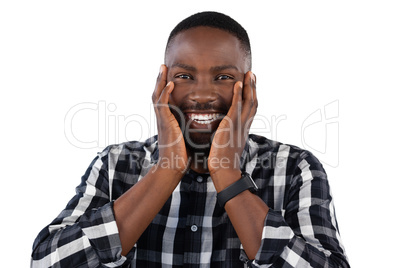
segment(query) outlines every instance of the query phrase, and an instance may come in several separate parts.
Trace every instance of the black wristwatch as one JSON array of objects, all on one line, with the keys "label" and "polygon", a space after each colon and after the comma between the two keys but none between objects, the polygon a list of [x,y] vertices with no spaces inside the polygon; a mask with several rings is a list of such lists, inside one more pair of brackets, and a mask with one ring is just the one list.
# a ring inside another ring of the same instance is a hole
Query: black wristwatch
[{"label": "black wristwatch", "polygon": [[239,194],[244,191],[249,190],[253,193],[255,193],[258,189],[258,188],[252,179],[249,174],[244,172],[239,180],[235,182],[217,194],[217,200],[219,205],[223,208],[226,202],[228,201]]}]

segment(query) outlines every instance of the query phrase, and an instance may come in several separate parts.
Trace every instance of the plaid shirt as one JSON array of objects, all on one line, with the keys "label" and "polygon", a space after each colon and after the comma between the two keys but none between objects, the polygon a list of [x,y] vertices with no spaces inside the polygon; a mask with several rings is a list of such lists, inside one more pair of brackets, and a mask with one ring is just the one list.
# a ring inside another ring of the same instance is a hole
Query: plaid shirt
[{"label": "plaid shirt", "polygon": [[57,218],[40,232],[34,243],[31,263],[31,267],[208,267],[349,267],[339,234],[333,204],[325,171],[317,159],[310,153],[294,146],[281,144],[256,135],[250,135],[241,159],[242,169],[250,174],[259,188],[257,194],[270,208],[266,217],[259,250],[254,260],[248,260],[237,235],[224,209],[216,203],[216,192],[209,174],[198,174],[191,170],[186,173],[166,203],[128,254],[123,256],[113,209],[113,202],[131,187],[145,176],[158,159],[157,136],[151,138],[144,142],[131,142],[109,146],[93,160],[76,190],[76,194]]}]

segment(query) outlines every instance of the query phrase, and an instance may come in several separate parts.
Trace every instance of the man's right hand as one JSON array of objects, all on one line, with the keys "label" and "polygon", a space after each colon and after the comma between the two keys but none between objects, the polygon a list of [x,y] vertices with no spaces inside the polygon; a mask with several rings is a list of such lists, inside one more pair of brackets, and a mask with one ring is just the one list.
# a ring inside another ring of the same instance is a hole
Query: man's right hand
[{"label": "man's right hand", "polygon": [[114,202],[114,209],[116,221],[119,231],[119,235],[122,247],[122,255],[126,255],[130,251],[141,235],[161,209],[179,183],[188,165],[188,159],[184,139],[179,125],[176,119],[170,110],[168,105],[169,97],[174,87],[173,82],[167,84],[167,67],[162,65],[160,71],[152,98],[154,104],[158,128],[158,139],[159,157],[158,164],[150,169],[147,174]]},{"label": "man's right hand", "polygon": [[[167,73],[168,69],[165,65],[161,65],[160,71],[152,97],[157,120],[158,134],[158,142],[159,156],[157,168],[168,169],[178,173],[182,176],[188,167],[188,158],[183,135],[179,124],[170,109],[168,103],[170,95],[174,88],[174,83],[172,82],[167,83]],[[180,113],[179,109],[176,107],[172,107],[172,109],[176,109]]]}]

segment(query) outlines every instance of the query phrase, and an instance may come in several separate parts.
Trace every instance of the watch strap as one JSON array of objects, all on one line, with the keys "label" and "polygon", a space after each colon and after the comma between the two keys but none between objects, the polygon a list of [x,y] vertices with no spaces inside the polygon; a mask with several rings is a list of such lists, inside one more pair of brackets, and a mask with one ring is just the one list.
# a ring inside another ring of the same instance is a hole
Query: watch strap
[{"label": "watch strap", "polygon": [[244,191],[249,190],[254,193],[258,188],[248,173],[242,173],[242,177],[237,181],[232,184],[217,194],[217,200],[219,205],[223,208],[227,201],[231,199]]}]

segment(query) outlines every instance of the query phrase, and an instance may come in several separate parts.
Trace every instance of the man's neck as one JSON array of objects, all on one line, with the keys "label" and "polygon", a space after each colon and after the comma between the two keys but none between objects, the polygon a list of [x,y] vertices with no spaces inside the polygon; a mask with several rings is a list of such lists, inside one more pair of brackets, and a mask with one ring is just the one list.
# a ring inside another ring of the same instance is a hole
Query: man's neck
[{"label": "man's neck", "polygon": [[209,151],[207,152],[199,152],[201,151],[195,152],[191,150],[187,150],[187,153],[190,158],[191,156],[191,160],[190,167],[193,171],[200,173],[207,173],[209,172],[208,167],[208,159]]}]

